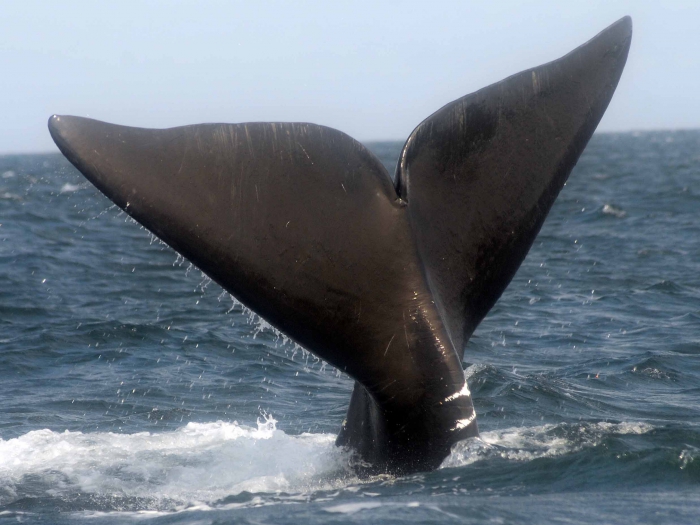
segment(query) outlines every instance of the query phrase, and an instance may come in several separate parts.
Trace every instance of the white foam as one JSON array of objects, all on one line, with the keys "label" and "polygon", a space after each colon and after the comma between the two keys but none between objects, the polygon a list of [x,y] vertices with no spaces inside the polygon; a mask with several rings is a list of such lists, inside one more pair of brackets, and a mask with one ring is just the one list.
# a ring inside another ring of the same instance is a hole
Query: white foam
[{"label": "white foam", "polygon": [[505,459],[517,461],[528,461],[544,457],[559,456],[577,451],[584,448],[597,446],[608,435],[645,434],[654,428],[649,424],[632,422],[614,423],[600,422],[592,424],[584,423],[577,425],[545,425],[533,427],[512,428],[501,430],[481,433],[480,437],[462,441],[454,445],[450,454],[443,462],[441,467],[459,467],[497,456]]},{"label": "white foam", "polygon": [[77,493],[167,500],[183,504],[212,503],[219,499],[246,491],[254,493],[277,492],[301,492],[331,488],[347,473],[348,458],[334,444],[335,436],[328,434],[288,435],[276,428],[274,418],[258,422],[257,428],[248,427],[235,422],[193,423],[174,431],[155,434],[146,432],[131,434],[34,431],[14,439],[0,440],[0,504],[13,500],[18,492],[36,491],[33,496],[69,496]]}]

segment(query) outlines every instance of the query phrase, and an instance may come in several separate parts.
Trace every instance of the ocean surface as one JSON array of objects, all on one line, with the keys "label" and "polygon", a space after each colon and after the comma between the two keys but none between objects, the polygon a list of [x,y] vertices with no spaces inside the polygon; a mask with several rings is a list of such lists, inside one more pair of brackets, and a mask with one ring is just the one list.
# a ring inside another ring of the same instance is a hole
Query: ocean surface
[{"label": "ocean surface", "polygon": [[[403,477],[358,478],[348,467],[348,455],[333,444],[347,407],[353,381],[285,339],[109,202],[60,155],[0,156],[0,523],[274,523],[297,524],[356,523],[620,523],[697,523],[700,515],[700,131],[596,134],[568,181],[523,266],[466,347],[465,371],[477,410],[481,439],[458,443],[438,471]],[[392,172],[401,143],[369,143]]]}]

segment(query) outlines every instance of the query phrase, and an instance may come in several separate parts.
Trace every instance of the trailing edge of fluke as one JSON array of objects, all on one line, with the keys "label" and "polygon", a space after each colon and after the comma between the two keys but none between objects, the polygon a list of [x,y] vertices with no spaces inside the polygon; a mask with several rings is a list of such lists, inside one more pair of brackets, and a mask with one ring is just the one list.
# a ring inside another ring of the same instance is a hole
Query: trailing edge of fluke
[{"label": "trailing edge of fluke", "polygon": [[267,321],[300,344],[356,380],[349,409],[337,442],[355,450],[365,471],[402,473],[437,468],[455,442],[478,434],[474,409],[462,368],[463,349],[472,332],[501,295],[528,252],[550,208],[600,120],[618,83],[630,47],[632,24],[627,16],[561,59],[522,72],[448,104],[423,121],[406,140],[396,171],[395,183],[377,158],[358,142],[334,129],[307,123],[204,124],[158,130],[125,127],[78,117],[53,115],[48,122],[51,135],[64,155],[111,200]]}]

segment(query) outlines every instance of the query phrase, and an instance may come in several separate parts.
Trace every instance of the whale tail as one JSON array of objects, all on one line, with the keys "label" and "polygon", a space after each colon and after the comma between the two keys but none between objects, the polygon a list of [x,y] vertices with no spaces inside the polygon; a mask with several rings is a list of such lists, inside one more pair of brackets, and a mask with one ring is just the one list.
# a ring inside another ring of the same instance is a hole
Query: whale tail
[{"label": "whale tail", "polygon": [[306,123],[207,124],[159,130],[124,127],[78,117],[52,116],[48,125],[53,138],[64,155],[110,199],[278,329],[357,381],[338,443],[353,447],[374,470],[404,472],[437,467],[455,441],[477,434],[474,410],[461,366],[465,342],[507,286],[531,246],[553,202],[606,109],[624,67],[631,39],[631,20],[624,18],[563,58],[523,72],[448,104],[421,123],[408,138],[399,159],[395,186],[382,164],[364,146],[337,130]]}]

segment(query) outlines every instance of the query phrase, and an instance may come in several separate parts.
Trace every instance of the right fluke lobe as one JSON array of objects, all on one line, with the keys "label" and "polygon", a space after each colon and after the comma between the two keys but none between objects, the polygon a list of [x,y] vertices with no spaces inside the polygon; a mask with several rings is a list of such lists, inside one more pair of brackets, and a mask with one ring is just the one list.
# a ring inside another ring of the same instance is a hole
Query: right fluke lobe
[{"label": "right fluke lobe", "polygon": [[408,203],[408,211],[428,283],[457,351],[461,353],[470,335],[499,297],[521,264],[552,205],[609,104],[625,64],[631,40],[631,18],[625,17],[561,59],[524,71],[448,104],[422,122],[408,138],[397,171],[399,191]]}]

